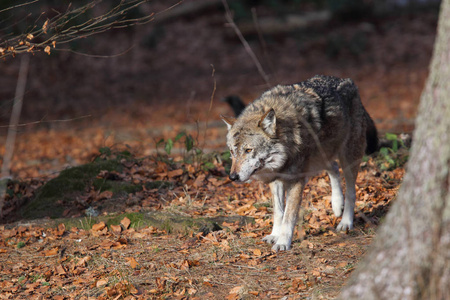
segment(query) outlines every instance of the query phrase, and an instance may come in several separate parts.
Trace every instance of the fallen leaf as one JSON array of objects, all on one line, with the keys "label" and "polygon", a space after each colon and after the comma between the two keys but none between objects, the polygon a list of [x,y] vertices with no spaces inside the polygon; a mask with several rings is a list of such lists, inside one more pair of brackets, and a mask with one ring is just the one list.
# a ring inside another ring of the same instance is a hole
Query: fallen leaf
[{"label": "fallen leaf", "polygon": [[96,199],[98,202],[98,200],[107,199],[111,199],[113,195],[113,192],[111,191],[106,190],[106,191],[101,192]]},{"label": "fallen leaf", "polygon": [[119,238],[116,242],[113,243],[112,248],[115,249],[120,249],[126,247],[128,243],[127,239],[123,238]]},{"label": "fallen leaf", "polygon": [[182,288],[174,292],[174,295],[178,297],[184,296],[186,292],[186,289],[184,288]]},{"label": "fallen leaf", "polygon": [[86,256],[79,260],[76,264],[76,266],[80,267],[81,265],[82,267],[86,266],[87,262],[91,260],[91,256],[87,255],[89,256]]},{"label": "fallen leaf", "polygon": [[125,229],[128,229],[131,223],[131,221],[126,217],[123,218],[125,219],[122,219],[120,223],[123,225]]},{"label": "fallen leaf", "polygon": [[120,234],[122,230],[122,227],[119,225],[111,225],[110,227],[112,232],[116,234]]},{"label": "fallen leaf", "polygon": [[220,242],[220,247],[226,251],[230,250],[232,248],[229,246],[229,242],[226,240],[222,240],[221,244]]},{"label": "fallen leaf", "polygon": [[45,251],[44,252],[44,256],[54,256],[58,254],[59,248],[60,247],[56,247],[49,250]]},{"label": "fallen leaf", "polygon": [[245,294],[246,290],[245,286],[237,286],[230,290],[229,295],[225,298],[228,300],[235,300],[240,299],[243,294]]},{"label": "fallen leaf", "polygon": [[252,249],[253,254],[257,256],[261,256],[262,254],[261,250],[259,249]]},{"label": "fallen leaf", "polygon": [[247,204],[242,206],[236,209],[236,213],[241,214],[239,215],[244,215],[248,214],[253,211],[257,211],[257,210],[253,205],[253,203],[249,203]]},{"label": "fallen leaf", "polygon": [[167,175],[170,179],[171,178],[177,177],[183,175],[183,170],[181,169],[177,169],[179,170],[175,170],[167,172]]},{"label": "fallen leaf", "polygon": [[238,286],[234,287],[234,288],[230,290],[229,294],[237,294],[241,292],[244,288],[244,286]]},{"label": "fallen leaf", "polygon": [[197,290],[193,288],[189,288],[187,291],[188,294],[191,295],[191,296],[196,294],[197,292]]},{"label": "fallen leaf", "polygon": [[66,271],[62,265],[58,265],[55,269],[57,275],[66,275]]},{"label": "fallen leaf", "polygon": [[132,257],[127,257],[129,258],[125,258],[128,264],[134,269],[139,265],[137,261]]},{"label": "fallen leaf", "polygon": [[60,223],[58,226],[56,233],[57,236],[61,236],[64,234],[66,227],[65,229],[65,225],[64,223]]},{"label": "fallen leaf", "polygon": [[107,284],[108,282],[109,281],[105,279],[101,279],[96,282],[96,287],[100,287]]},{"label": "fallen leaf", "polygon": [[206,175],[204,174],[202,174],[198,176],[195,180],[193,184],[194,187],[196,188],[200,187],[203,183],[206,177]]},{"label": "fallen leaf", "polygon": [[106,226],[106,225],[102,220],[102,222],[95,224],[92,226],[92,230],[95,231],[99,231],[105,228]]}]

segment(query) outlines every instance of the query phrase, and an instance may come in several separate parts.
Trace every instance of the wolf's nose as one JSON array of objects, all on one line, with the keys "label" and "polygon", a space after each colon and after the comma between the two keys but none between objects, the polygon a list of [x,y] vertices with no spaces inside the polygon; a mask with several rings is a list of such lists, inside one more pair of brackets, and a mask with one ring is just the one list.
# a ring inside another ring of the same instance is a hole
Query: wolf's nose
[{"label": "wolf's nose", "polygon": [[229,175],[230,180],[234,181],[239,180],[239,175],[236,173],[234,172],[230,174],[230,177]]}]

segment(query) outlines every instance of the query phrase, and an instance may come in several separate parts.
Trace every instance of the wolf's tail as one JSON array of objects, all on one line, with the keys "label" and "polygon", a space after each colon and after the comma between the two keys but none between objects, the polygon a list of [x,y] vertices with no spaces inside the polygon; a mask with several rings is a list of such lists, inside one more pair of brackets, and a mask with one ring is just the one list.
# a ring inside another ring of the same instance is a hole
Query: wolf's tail
[{"label": "wolf's tail", "polygon": [[365,151],[366,155],[369,155],[377,151],[378,151],[379,146],[378,133],[374,123],[370,116],[367,112],[365,112],[366,126],[366,149]]}]

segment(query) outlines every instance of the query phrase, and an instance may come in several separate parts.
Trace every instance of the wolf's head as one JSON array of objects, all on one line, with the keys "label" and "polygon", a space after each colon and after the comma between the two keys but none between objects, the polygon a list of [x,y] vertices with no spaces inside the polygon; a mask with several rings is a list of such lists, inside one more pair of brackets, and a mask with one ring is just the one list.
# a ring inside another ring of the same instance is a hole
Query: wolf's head
[{"label": "wolf's head", "polygon": [[274,109],[271,109],[262,115],[257,113],[253,114],[250,113],[242,115],[237,119],[222,116],[222,119],[228,127],[227,144],[230,150],[232,158],[232,164],[230,172],[230,179],[234,181],[248,181],[253,174],[257,179],[263,179],[266,173],[268,174],[281,168],[286,161],[287,157],[284,145],[280,143],[277,137],[277,123]]}]

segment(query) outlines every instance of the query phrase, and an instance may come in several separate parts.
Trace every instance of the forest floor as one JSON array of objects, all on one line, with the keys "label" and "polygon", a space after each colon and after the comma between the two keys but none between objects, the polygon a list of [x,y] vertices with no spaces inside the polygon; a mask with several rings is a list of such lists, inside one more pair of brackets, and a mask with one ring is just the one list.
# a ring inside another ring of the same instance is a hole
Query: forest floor
[{"label": "forest floor", "polygon": [[[275,253],[261,239],[271,231],[271,196],[267,186],[256,182],[241,184],[231,182],[226,175],[230,157],[224,151],[224,125],[210,121],[206,135],[208,153],[199,151],[205,136],[202,129],[196,141],[196,126],[177,126],[175,132],[185,132],[170,150],[167,136],[155,150],[156,134],[144,140],[145,129],[140,137],[122,142],[128,131],[123,130],[107,137],[115,142],[105,144],[105,132],[95,128],[79,130],[76,136],[68,130],[31,133],[27,144],[18,144],[18,156],[24,159],[15,161],[15,171],[21,178],[8,184],[4,221],[0,228],[0,299],[302,299],[330,299],[336,296],[374,238],[376,229],[396,195],[404,174],[403,162],[408,151],[391,149],[388,156],[367,157],[358,176],[355,229],[347,233],[337,233],[334,229],[340,220],[333,216],[330,203],[330,186],[325,172],[312,178],[303,193],[302,217],[296,229],[291,251]],[[63,168],[69,161],[76,166],[57,173],[53,170]],[[165,126],[152,130],[164,136]],[[65,181],[76,177],[82,172],[81,181]],[[188,152],[186,140],[191,141],[194,148]],[[59,147],[52,147],[54,139],[60,140]],[[82,188],[74,188],[80,182]]]}]

